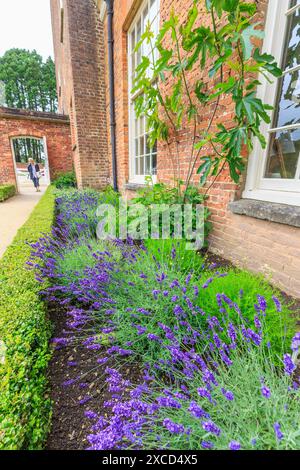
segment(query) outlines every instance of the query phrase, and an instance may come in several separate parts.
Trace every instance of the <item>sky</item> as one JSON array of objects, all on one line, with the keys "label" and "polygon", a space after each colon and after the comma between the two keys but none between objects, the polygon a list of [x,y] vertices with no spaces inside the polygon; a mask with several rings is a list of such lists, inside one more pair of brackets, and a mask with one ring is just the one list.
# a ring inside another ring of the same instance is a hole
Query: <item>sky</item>
[{"label": "sky", "polygon": [[20,48],[32,50],[34,49],[46,59],[49,55],[53,57],[53,50],[51,24],[50,4],[50,0],[0,0],[0,57],[4,54],[7,49],[14,48]]}]

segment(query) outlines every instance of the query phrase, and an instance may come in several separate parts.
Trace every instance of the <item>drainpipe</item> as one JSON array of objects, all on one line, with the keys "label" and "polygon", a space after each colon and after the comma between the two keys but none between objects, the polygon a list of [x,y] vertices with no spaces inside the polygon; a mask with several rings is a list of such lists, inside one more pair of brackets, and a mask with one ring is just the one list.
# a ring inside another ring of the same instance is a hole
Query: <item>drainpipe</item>
[{"label": "drainpipe", "polygon": [[114,47],[113,28],[113,24],[114,4],[113,0],[105,0],[107,5],[108,33],[108,57],[109,79],[109,96],[110,104],[109,102],[110,112],[110,120],[111,140],[112,162],[113,184],[114,191],[118,191],[117,174],[116,142],[116,131],[115,108],[115,98],[114,75]]}]

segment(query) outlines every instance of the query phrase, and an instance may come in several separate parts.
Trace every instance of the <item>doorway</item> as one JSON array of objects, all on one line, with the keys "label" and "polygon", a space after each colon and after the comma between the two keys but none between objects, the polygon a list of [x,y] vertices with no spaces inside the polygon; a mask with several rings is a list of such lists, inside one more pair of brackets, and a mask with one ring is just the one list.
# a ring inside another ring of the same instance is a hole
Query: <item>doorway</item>
[{"label": "doorway", "polygon": [[40,187],[42,191],[50,184],[49,167],[46,138],[40,138],[28,136],[24,137],[13,137],[11,140],[11,144],[14,161],[18,192],[26,192],[34,190],[33,185],[28,172],[29,159],[33,159],[35,163],[39,165],[39,179]]}]

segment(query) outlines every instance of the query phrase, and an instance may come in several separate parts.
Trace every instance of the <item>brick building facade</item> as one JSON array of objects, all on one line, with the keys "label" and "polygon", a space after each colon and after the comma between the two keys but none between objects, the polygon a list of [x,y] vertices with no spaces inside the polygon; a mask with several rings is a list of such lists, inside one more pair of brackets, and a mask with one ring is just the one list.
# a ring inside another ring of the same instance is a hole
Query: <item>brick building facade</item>
[{"label": "brick building facade", "polygon": [[[60,110],[70,114],[76,171],[80,186],[104,187],[112,179],[111,162],[111,129],[115,127],[116,137],[117,177],[119,190],[130,197],[143,182],[144,174],[150,169],[156,179],[170,184],[173,175],[171,159],[164,143],[158,141],[157,150],[148,152],[145,141],[145,127],[143,122],[138,122],[138,130],[136,134],[130,90],[132,63],[137,60],[133,47],[147,14],[158,28],[168,18],[172,7],[183,20],[193,0],[115,0],[113,12],[115,123],[110,123],[110,92],[108,54],[109,48],[107,3],[102,0],[51,0],[51,4]],[[209,192],[208,204],[212,214],[213,230],[210,236],[210,249],[241,266],[267,274],[273,282],[295,296],[300,296],[300,173],[299,143],[300,111],[295,105],[293,123],[285,132],[293,134],[285,148],[292,143],[295,152],[287,157],[295,162],[295,175],[288,181],[277,173],[258,182],[258,171],[264,156],[255,145],[242,185],[236,186],[230,179],[225,168]],[[252,22],[260,21],[266,30],[264,49],[275,56],[281,64],[284,59],[284,50],[288,47],[289,29],[297,30],[300,9],[295,1],[285,0],[257,0],[258,10]],[[188,166],[187,147],[191,138],[191,129],[184,123],[180,136],[179,146],[181,173],[183,178]],[[230,124],[234,111],[233,103],[223,99],[215,119]],[[262,88],[263,98],[276,106],[276,91],[279,85],[275,83]],[[206,109],[199,124],[199,129],[206,127],[210,114],[210,109]],[[206,69],[201,77],[200,71],[188,76],[189,84],[200,78],[205,79]],[[298,74],[299,58],[295,57],[292,72]],[[299,91],[296,84],[292,100],[299,103]],[[265,129],[265,136],[269,135],[269,129]],[[171,86],[171,81],[167,81],[166,87]],[[196,174],[192,180],[197,183]]]},{"label": "brick building facade", "polygon": [[70,124],[68,117],[64,115],[0,107],[0,147],[1,151],[0,160],[0,184],[17,184],[14,158],[12,150],[12,139],[18,137],[29,137],[41,139],[46,138],[47,151],[50,174],[50,179],[55,178],[58,174],[73,170],[71,145]]}]

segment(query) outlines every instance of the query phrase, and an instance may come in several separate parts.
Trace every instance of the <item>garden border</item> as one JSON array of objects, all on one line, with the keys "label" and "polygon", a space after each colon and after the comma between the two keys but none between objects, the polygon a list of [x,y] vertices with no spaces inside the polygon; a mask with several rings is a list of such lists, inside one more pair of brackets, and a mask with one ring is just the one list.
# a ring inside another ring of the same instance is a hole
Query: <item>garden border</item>
[{"label": "garden border", "polygon": [[0,350],[0,413],[1,417],[0,428],[0,449],[12,450],[25,449],[41,449],[48,431],[51,413],[51,404],[47,394],[47,385],[46,370],[50,356],[49,351],[49,342],[51,331],[51,325],[48,319],[45,305],[39,296],[40,286],[35,277],[34,272],[29,270],[26,266],[31,250],[30,243],[36,242],[41,235],[50,232],[54,217],[55,198],[53,188],[50,186],[33,211],[26,223],[21,227],[12,243],[8,248],[0,262]]}]

